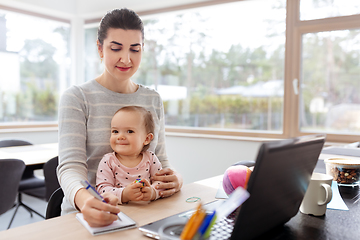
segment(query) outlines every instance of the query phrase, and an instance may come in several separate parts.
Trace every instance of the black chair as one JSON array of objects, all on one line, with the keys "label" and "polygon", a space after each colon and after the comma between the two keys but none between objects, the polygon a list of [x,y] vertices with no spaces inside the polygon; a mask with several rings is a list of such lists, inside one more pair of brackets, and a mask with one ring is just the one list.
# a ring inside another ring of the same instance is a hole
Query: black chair
[{"label": "black chair", "polygon": [[[0,159],[0,178],[1,182],[0,187],[0,215],[6,212],[14,207],[14,203],[17,195],[20,181],[22,176],[25,169],[25,165],[23,161],[16,159]],[[14,218],[14,214],[9,224],[7,229],[10,228]],[[15,213],[16,213],[17,209],[16,208]]]},{"label": "black chair", "polygon": [[[45,163],[43,167],[44,174],[45,180],[45,186],[39,188],[27,190],[23,190],[22,193],[44,200],[48,202],[50,198],[54,191],[58,189],[60,186],[57,178],[56,169],[58,165],[58,157],[56,156]],[[41,215],[42,217],[46,219],[46,218]],[[40,214],[35,211],[35,213]]]},{"label": "black chair", "polygon": [[24,140],[12,139],[0,139],[0,147],[5,147],[22,146],[33,145],[33,144],[29,142]]},{"label": "black chair", "polygon": [[56,170],[58,163],[58,157],[56,156],[48,161],[44,164],[43,169],[45,180],[45,185],[44,187],[28,190],[21,191],[24,193],[31,196],[48,201],[49,201],[51,195],[56,189],[60,187],[57,177]]},{"label": "black chair", "polygon": [[63,190],[60,188],[58,188],[51,196],[49,201],[48,202],[46,212],[46,219],[48,219],[60,216],[61,214],[61,206],[64,196]]},{"label": "black chair", "polygon": [[[14,218],[17,211],[20,206],[24,207],[30,213],[31,217],[33,212],[43,218],[46,218],[42,214],[31,208],[22,202],[22,193],[24,193],[41,198],[45,198],[45,179],[39,178],[34,175],[34,170],[41,168],[41,166],[35,165],[29,165],[31,166],[26,166],[25,170],[22,176],[19,186],[18,193],[18,197],[16,205],[16,209],[14,213],[13,218]],[[23,140],[15,139],[5,139],[0,141],[0,147],[6,147],[23,146],[32,145],[32,143]],[[44,197],[39,197],[40,192]]]},{"label": "black chair", "polygon": [[43,168],[44,172],[45,180],[45,189],[46,187],[45,196],[45,200],[48,202],[51,196],[60,186],[58,181],[57,174],[56,170],[58,165],[58,156],[56,156],[45,163]]}]

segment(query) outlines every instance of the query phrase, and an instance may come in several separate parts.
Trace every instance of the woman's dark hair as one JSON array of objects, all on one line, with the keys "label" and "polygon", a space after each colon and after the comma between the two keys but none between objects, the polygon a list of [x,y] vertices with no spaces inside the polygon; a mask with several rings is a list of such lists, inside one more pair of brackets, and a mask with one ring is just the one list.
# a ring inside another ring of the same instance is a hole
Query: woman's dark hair
[{"label": "woman's dark hair", "polygon": [[129,30],[137,30],[141,31],[142,35],[142,39],[144,42],[144,28],[143,23],[139,16],[133,11],[126,8],[121,8],[123,9],[114,9],[106,13],[104,17],[101,19],[99,28],[98,29],[98,41],[102,46],[105,38],[106,40],[108,29],[111,28]]}]

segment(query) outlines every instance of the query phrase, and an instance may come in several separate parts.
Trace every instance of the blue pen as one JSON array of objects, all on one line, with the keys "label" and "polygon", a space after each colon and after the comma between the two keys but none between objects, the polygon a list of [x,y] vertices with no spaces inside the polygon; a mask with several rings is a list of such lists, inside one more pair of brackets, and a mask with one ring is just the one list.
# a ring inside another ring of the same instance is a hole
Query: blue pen
[{"label": "blue pen", "polygon": [[203,222],[198,231],[198,233],[201,235],[199,236],[203,236],[208,229],[210,226],[211,228],[211,223],[214,217],[215,217],[216,211],[214,210],[213,212],[207,215],[203,221]]},{"label": "blue pen", "polygon": [[[82,180],[81,183],[85,188],[85,189],[89,191],[90,194],[99,200],[105,203],[108,203],[105,200],[97,190],[93,187],[91,185],[88,181],[84,180]],[[119,220],[121,221],[121,218],[117,215]]]}]

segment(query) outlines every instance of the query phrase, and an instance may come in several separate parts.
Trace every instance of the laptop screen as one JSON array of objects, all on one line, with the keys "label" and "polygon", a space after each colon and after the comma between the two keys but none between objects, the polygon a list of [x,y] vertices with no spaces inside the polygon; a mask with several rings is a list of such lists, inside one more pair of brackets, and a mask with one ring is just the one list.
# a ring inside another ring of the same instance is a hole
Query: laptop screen
[{"label": "laptop screen", "polygon": [[263,143],[259,151],[253,173],[251,175],[247,189],[250,194],[250,198],[241,206],[232,234],[231,239],[252,239],[277,226],[284,224],[297,214],[302,200],[304,196],[311,178],[312,173],[316,165],[325,140],[325,135],[310,135],[301,137],[277,141]]}]

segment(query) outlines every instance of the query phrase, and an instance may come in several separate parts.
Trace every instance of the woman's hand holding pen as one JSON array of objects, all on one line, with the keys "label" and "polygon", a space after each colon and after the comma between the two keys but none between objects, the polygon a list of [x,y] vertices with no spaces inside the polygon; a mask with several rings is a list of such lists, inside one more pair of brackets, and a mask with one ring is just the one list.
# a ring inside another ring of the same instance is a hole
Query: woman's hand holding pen
[{"label": "woman's hand holding pen", "polygon": [[110,193],[103,194],[104,200],[105,198],[106,203],[99,200],[92,196],[88,191],[84,189],[80,189],[76,194],[75,198],[76,204],[79,209],[83,214],[84,218],[88,223],[92,227],[100,227],[109,225],[118,219],[117,213],[121,210],[117,207],[118,198],[114,195]]},{"label": "woman's hand holding pen", "polygon": [[162,169],[153,176],[151,178],[152,181],[158,181],[162,182],[160,183],[156,186],[156,189],[165,189],[160,192],[160,197],[168,197],[174,194],[180,190],[182,186],[183,181],[181,175],[169,168],[164,168],[166,169]]}]

